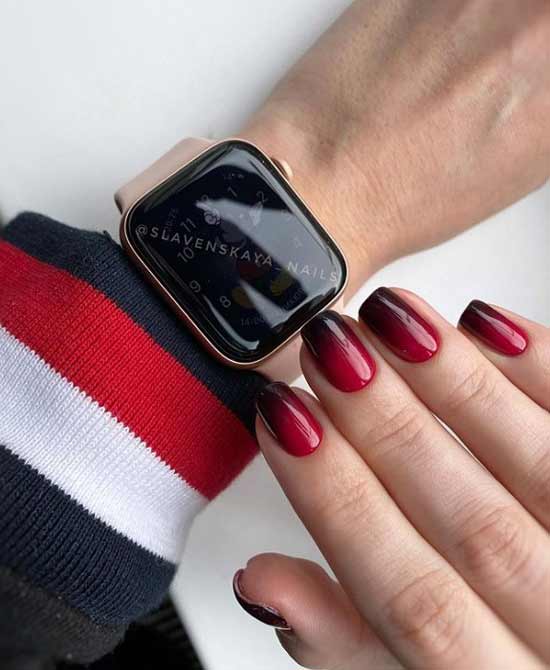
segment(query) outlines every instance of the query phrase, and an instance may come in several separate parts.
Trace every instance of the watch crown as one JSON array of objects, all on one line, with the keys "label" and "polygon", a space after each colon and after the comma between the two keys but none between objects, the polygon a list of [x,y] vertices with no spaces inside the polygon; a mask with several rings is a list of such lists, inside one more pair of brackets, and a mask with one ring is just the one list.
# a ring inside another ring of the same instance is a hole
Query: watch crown
[{"label": "watch crown", "polygon": [[288,163],[288,162],[283,159],[279,159],[274,157],[271,157],[272,162],[274,163],[283,176],[287,181],[291,181],[293,177],[293,173],[292,169]]}]

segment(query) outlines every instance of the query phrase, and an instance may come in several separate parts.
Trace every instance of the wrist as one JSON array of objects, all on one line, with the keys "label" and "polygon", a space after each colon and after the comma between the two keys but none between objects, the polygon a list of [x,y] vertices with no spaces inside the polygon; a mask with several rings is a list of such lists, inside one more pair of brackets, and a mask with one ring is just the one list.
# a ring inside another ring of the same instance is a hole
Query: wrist
[{"label": "wrist", "polygon": [[349,264],[349,281],[347,298],[351,297],[370,276],[392,257],[388,236],[380,235],[377,224],[379,204],[374,188],[369,187],[364,172],[360,177],[355,167],[349,164],[343,142],[330,136],[326,129],[308,118],[312,113],[306,109],[299,109],[294,105],[269,102],[254,115],[238,135],[256,144],[270,156],[288,161],[293,171],[292,184],[344,252]]}]

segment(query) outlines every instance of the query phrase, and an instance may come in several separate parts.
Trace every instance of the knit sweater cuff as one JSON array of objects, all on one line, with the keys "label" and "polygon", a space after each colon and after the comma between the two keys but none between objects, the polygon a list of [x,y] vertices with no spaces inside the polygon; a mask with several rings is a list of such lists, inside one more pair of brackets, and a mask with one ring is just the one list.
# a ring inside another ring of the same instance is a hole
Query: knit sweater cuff
[{"label": "knit sweater cuff", "polygon": [[[182,552],[190,521],[203,506],[229,484],[255,454],[253,397],[265,381],[258,374],[232,371],[208,357],[130,265],[119,247],[107,235],[77,230],[35,214],[21,214],[5,229],[0,244],[0,565],[101,630],[117,631],[161,601]],[[71,654],[74,661],[95,656],[88,644],[81,655],[76,637]],[[67,640],[60,631],[59,656],[66,656]],[[22,627],[42,625],[36,621],[20,621]]]}]

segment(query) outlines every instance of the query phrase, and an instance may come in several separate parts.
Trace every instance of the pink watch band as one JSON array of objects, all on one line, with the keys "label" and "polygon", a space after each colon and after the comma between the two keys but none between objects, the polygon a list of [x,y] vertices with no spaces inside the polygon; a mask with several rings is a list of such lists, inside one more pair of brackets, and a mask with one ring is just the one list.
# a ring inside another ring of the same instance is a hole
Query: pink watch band
[{"label": "pink watch band", "polygon": [[211,145],[215,141],[203,138],[185,138],[178,143],[146,169],[127,183],[118,189],[114,196],[117,207],[122,214],[142,195],[173,173]]}]

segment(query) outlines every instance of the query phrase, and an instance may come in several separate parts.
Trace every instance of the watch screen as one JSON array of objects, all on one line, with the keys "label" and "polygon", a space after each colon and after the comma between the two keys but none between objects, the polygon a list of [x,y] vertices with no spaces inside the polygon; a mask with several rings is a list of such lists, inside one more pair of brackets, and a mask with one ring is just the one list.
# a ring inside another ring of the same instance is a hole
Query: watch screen
[{"label": "watch screen", "polygon": [[125,231],[133,249],[214,347],[226,357],[237,363],[253,363],[265,357],[296,332],[308,319],[333,300],[343,287],[345,280],[345,263],[342,255],[305,206],[296,197],[284,178],[259,150],[244,141],[232,140],[214,146],[152,191],[134,207],[127,218]]}]

